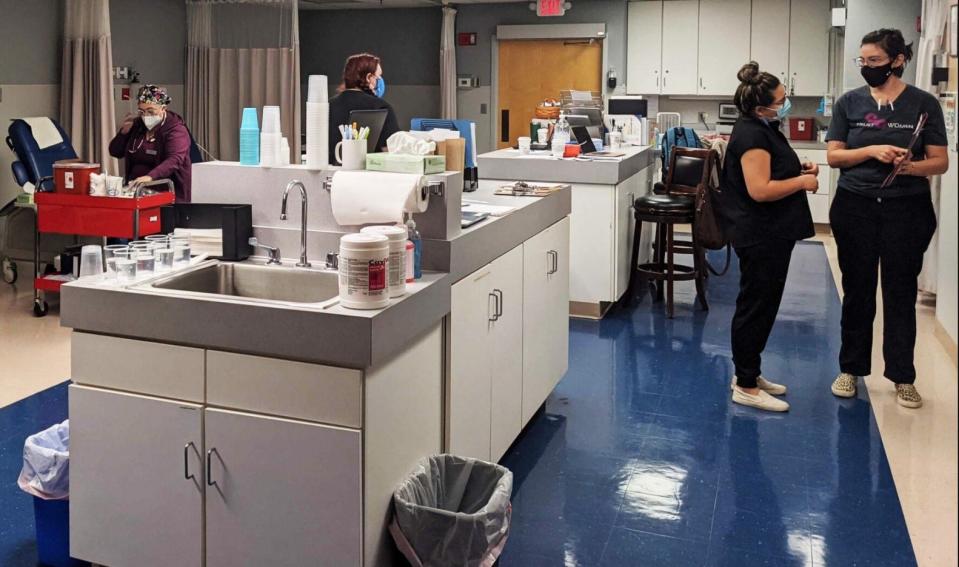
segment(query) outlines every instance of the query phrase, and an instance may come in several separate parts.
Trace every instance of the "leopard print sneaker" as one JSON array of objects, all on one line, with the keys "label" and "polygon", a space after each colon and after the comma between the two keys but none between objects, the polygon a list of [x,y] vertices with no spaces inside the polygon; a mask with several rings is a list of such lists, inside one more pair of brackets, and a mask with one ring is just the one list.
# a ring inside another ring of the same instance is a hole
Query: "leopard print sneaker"
[{"label": "leopard print sneaker", "polygon": [[855,397],[857,392],[858,377],[848,373],[840,373],[831,386],[831,390],[834,395],[838,397],[849,398]]},{"label": "leopard print sneaker", "polygon": [[920,395],[913,384],[896,384],[897,397],[897,401],[900,406],[913,409],[920,408],[923,403]]}]

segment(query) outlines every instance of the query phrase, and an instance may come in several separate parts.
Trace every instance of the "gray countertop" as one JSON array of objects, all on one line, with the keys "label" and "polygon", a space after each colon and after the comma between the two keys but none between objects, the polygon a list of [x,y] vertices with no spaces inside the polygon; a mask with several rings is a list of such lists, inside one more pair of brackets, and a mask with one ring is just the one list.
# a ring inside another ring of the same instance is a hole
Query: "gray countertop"
[{"label": "gray countertop", "polygon": [[827,150],[827,145],[825,142],[813,141],[789,140],[789,145],[795,149],[820,150]]},{"label": "gray countertop", "polygon": [[482,179],[522,180],[559,183],[616,185],[631,177],[649,165],[654,158],[654,148],[648,146],[624,147],[625,157],[613,160],[557,159],[545,152],[535,152],[529,155],[523,155],[517,150],[507,149],[499,150],[478,156],[478,170]]},{"label": "gray countertop", "polygon": [[546,197],[519,197],[494,195],[495,187],[487,186],[463,195],[463,202],[515,207],[515,210],[504,216],[490,218],[464,230],[456,237],[449,240],[423,240],[423,260],[425,268],[449,273],[450,283],[454,283],[512,249],[570,214],[572,189],[568,186]]},{"label": "gray countertop", "polygon": [[62,287],[61,324],[78,330],[127,337],[362,369],[376,365],[400,350],[448,314],[450,309],[450,285],[446,273],[425,273],[421,280],[408,286],[408,295],[391,300],[389,307],[376,310],[353,310],[344,308],[335,301],[307,304],[261,301],[149,288],[146,282],[125,287],[75,281]]},{"label": "gray countertop", "polygon": [[426,271],[422,280],[408,286],[409,293],[383,309],[366,311],[346,309],[333,300],[314,304],[264,301],[149,287],[149,281],[126,286],[78,281],[62,286],[61,324],[81,331],[361,369],[377,365],[404,348],[450,313],[450,285],[570,214],[571,190],[567,187],[545,198],[496,196],[491,187],[462,195],[464,200],[515,207],[508,215],[488,219],[463,231],[451,240],[424,240],[423,264]]}]

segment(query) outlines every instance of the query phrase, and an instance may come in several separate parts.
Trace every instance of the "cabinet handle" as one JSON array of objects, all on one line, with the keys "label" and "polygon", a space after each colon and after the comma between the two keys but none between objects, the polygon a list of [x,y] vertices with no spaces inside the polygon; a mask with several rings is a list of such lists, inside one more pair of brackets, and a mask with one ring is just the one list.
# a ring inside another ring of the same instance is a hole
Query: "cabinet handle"
[{"label": "cabinet handle", "polygon": [[654,73],[656,76],[656,87],[659,87],[660,85],[660,77],[658,71],[654,71]]},{"label": "cabinet handle", "polygon": [[550,268],[546,275],[552,275],[558,272],[558,252],[554,250],[548,251],[548,256],[550,259]]},{"label": "cabinet handle", "polygon": [[701,89],[705,90],[702,77],[700,77],[699,80],[699,84]]},{"label": "cabinet handle", "polygon": [[553,261],[553,250],[548,250],[547,252],[548,266],[546,276],[552,275],[553,271],[554,262]]},{"label": "cabinet handle", "polygon": [[218,454],[216,448],[212,448],[207,451],[206,456],[206,482],[208,486],[213,486],[218,484],[212,477],[212,454]]},{"label": "cabinet handle", "polygon": [[494,302],[493,313],[488,320],[494,322],[498,320],[500,312],[499,303],[499,296],[494,291],[488,294],[488,298],[492,298]]},{"label": "cabinet handle", "polygon": [[497,296],[497,311],[496,318],[497,320],[502,317],[504,308],[504,295],[502,291],[498,289],[494,289],[493,293]]},{"label": "cabinet handle", "polygon": [[195,475],[189,472],[189,451],[192,446],[195,452],[196,450],[195,444],[192,442],[190,442],[185,445],[183,450],[184,466],[184,478],[187,480],[195,479]]},{"label": "cabinet handle", "polygon": [[795,95],[796,84],[797,82],[797,77],[795,73],[794,72],[790,85],[790,95]]}]

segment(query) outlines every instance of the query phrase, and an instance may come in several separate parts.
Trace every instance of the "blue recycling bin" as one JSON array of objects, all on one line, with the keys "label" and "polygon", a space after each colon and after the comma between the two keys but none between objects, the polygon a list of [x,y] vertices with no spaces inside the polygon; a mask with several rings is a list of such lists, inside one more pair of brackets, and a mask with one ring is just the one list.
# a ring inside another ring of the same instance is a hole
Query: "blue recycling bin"
[{"label": "blue recycling bin", "polygon": [[46,500],[34,496],[34,505],[37,549],[38,553],[38,565],[46,567],[89,567],[90,563],[71,558],[69,551],[69,500]]}]

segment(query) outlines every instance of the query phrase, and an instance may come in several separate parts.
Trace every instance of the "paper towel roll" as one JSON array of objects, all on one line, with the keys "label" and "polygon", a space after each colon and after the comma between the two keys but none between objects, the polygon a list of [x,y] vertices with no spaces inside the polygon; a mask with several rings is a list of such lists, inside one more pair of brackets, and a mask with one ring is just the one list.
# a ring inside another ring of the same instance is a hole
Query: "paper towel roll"
[{"label": "paper towel roll", "polygon": [[306,113],[307,161],[306,165],[311,168],[326,168],[329,164],[329,102],[306,102]]},{"label": "paper towel roll", "polygon": [[342,226],[354,226],[375,223],[402,222],[404,213],[421,213],[427,210],[429,199],[427,192],[423,190],[426,181],[423,175],[367,171],[339,171],[333,175],[331,194],[331,207],[335,221]]}]

